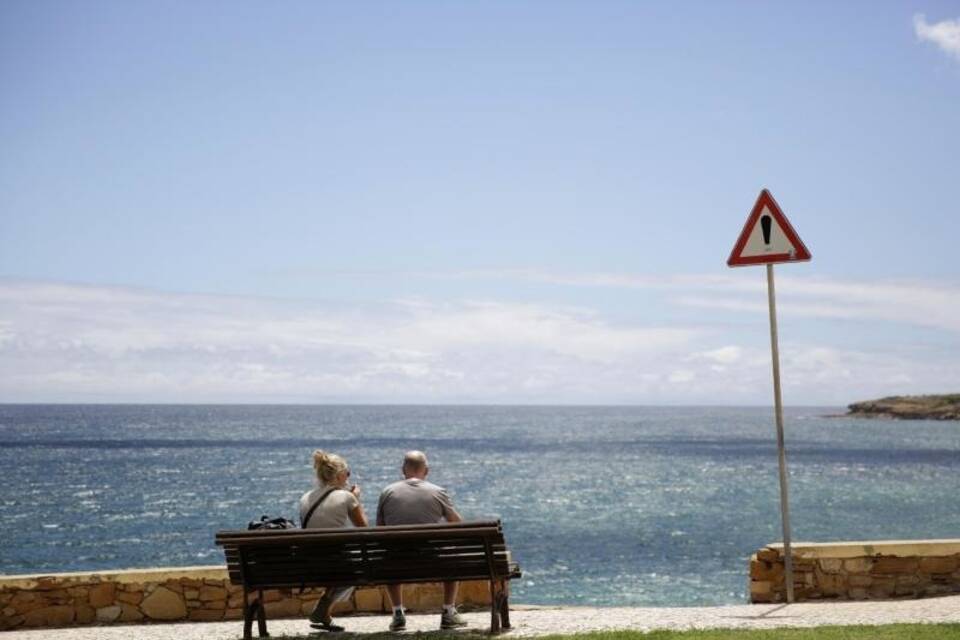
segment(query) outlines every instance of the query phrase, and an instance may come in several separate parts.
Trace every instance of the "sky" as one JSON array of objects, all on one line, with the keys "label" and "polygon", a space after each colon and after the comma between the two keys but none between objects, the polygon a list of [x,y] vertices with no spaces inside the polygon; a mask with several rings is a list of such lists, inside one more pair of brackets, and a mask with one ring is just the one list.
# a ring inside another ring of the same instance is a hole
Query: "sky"
[{"label": "sky", "polygon": [[960,392],[960,3],[955,2],[213,2],[5,1],[0,11],[0,402],[166,402],[763,405],[772,403],[765,269],[726,267],[727,258],[762,187],[769,189],[814,257],[775,267],[784,403],[835,406],[890,394]]}]

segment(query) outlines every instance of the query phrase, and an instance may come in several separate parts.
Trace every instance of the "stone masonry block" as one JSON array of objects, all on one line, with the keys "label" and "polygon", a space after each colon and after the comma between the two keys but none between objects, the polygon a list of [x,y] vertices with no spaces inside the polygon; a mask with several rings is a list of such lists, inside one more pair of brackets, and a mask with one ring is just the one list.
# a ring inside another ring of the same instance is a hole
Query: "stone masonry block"
[{"label": "stone masonry block", "polygon": [[868,589],[872,597],[885,597],[878,594],[888,593],[892,595],[896,584],[896,578],[885,576],[875,576],[872,583]]},{"label": "stone masonry block", "polygon": [[757,560],[750,563],[750,570],[749,574],[751,579],[763,581],[771,581],[779,578],[782,579],[784,569],[782,565],[778,564],[773,564],[766,562]]},{"label": "stone masonry block", "polygon": [[[227,590],[221,587],[205,586],[199,590],[199,600],[204,601],[225,600],[227,596]],[[276,591],[265,593],[265,601],[279,600],[280,596]],[[272,598],[268,597],[271,593],[274,597]]]},{"label": "stone masonry block", "polygon": [[300,611],[301,615],[305,616],[309,616],[312,612],[316,605],[317,600],[306,601],[302,600],[300,602]]},{"label": "stone masonry block", "polygon": [[122,603],[119,605],[121,608],[121,612],[119,620],[121,622],[139,622],[145,617],[138,608],[132,605]]},{"label": "stone masonry block", "polygon": [[773,549],[765,548],[758,551],[756,555],[758,560],[770,562],[776,562],[780,560],[780,556],[778,552]]},{"label": "stone masonry block", "polygon": [[143,600],[141,607],[144,614],[152,620],[180,620],[185,618],[187,612],[185,603],[181,594],[170,590],[165,587],[159,587]]},{"label": "stone masonry block", "polygon": [[291,598],[267,603],[265,609],[268,618],[283,617],[299,617],[301,615],[301,601]]},{"label": "stone masonry block", "polygon": [[750,586],[750,591],[752,596],[761,595],[769,595],[772,590],[772,583],[765,581],[751,581]]},{"label": "stone masonry block", "polygon": [[873,577],[869,575],[861,575],[850,575],[848,579],[848,584],[852,587],[865,587],[870,586],[873,582]]},{"label": "stone masonry block", "polygon": [[845,595],[847,586],[843,576],[838,574],[825,574],[821,576],[819,585],[822,593],[825,597],[840,597]]},{"label": "stone masonry block", "polygon": [[919,569],[921,572],[935,574],[948,574],[957,570],[958,566],[958,556],[946,556],[944,557],[933,557],[921,558],[919,561]]},{"label": "stone masonry block", "polygon": [[489,581],[481,580],[473,581],[461,582],[458,597],[458,601],[462,603],[467,603],[476,606],[484,606],[489,605],[491,598]]},{"label": "stone masonry block", "polygon": [[826,573],[838,573],[842,570],[843,564],[843,560],[836,558],[823,558],[819,560],[819,566],[822,571]]},{"label": "stone masonry block", "polygon": [[379,588],[370,588],[358,589],[355,593],[355,598],[356,610],[359,612],[379,612],[382,610],[383,598]]},{"label": "stone masonry block", "polygon": [[134,592],[130,593],[126,592],[121,592],[116,595],[116,601],[129,604],[136,605],[140,604],[143,600],[144,596],[143,592]]},{"label": "stone masonry block", "polygon": [[179,593],[183,593],[184,588],[183,587],[179,580],[170,579],[165,582],[163,586],[172,591]]},{"label": "stone masonry block", "polygon": [[442,608],[443,602],[443,589],[442,584],[437,583],[410,585],[405,588],[405,602],[408,587],[415,587],[409,591],[414,591],[416,606],[418,611],[438,611]]},{"label": "stone masonry block", "polygon": [[873,564],[873,560],[869,558],[852,558],[843,560],[843,565],[845,570],[850,573],[864,573],[869,572]]},{"label": "stone masonry block", "polygon": [[905,558],[889,556],[882,556],[876,559],[871,569],[871,574],[889,574],[912,573],[916,572],[919,564],[917,558]]},{"label": "stone masonry block", "polygon": [[52,606],[45,607],[28,612],[24,617],[23,625],[29,627],[59,627],[68,625],[73,622],[75,614],[74,607],[65,605]]},{"label": "stone masonry block", "polygon": [[106,607],[113,604],[115,600],[116,586],[114,583],[101,583],[90,588],[88,596],[90,605],[96,608]]},{"label": "stone masonry block", "polygon": [[[277,602],[285,598],[284,597],[279,590],[265,590],[263,596],[263,603]],[[203,593],[201,589],[201,598]]]},{"label": "stone masonry block", "polygon": [[120,605],[112,605],[106,607],[98,608],[96,611],[96,618],[99,622],[106,623],[114,622],[119,619],[122,612]]},{"label": "stone masonry block", "polygon": [[354,605],[351,598],[340,602],[335,602],[331,610],[331,615],[342,615],[354,612]]},{"label": "stone masonry block", "polygon": [[76,614],[75,617],[75,621],[80,624],[88,624],[93,622],[96,617],[96,613],[94,609],[87,605],[78,605],[75,610]]}]

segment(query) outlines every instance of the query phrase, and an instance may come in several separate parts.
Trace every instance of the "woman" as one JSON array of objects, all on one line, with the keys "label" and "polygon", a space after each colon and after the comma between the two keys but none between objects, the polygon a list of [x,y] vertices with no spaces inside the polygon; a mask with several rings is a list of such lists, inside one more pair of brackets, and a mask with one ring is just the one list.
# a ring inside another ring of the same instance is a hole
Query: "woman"
[{"label": "woman", "polygon": [[[333,528],[366,527],[369,523],[359,500],[360,488],[356,485],[347,486],[350,475],[350,470],[345,460],[338,455],[316,450],[313,454],[313,463],[318,482],[318,487],[304,494],[299,502],[301,523],[302,528]],[[353,587],[327,587],[310,616],[310,620],[313,626],[330,631],[344,631],[343,627],[332,623],[331,609],[334,603],[349,598],[353,591]]]}]

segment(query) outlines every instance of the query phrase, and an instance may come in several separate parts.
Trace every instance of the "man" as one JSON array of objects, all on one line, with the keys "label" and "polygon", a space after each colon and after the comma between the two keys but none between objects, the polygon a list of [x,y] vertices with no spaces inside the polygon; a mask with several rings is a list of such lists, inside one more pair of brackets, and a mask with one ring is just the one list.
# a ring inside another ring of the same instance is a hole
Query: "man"
[{"label": "man", "polygon": [[[378,526],[387,525],[429,524],[445,521],[453,523],[462,521],[449,496],[443,488],[426,481],[429,469],[426,455],[420,451],[410,451],[405,454],[402,469],[404,480],[393,483],[385,488],[379,498],[376,521]],[[449,629],[466,626],[468,622],[456,611],[455,604],[458,582],[444,582],[444,602],[440,629]],[[388,585],[387,589],[393,609],[393,616],[389,629],[393,631],[405,630],[406,623],[402,601],[402,585]]]}]

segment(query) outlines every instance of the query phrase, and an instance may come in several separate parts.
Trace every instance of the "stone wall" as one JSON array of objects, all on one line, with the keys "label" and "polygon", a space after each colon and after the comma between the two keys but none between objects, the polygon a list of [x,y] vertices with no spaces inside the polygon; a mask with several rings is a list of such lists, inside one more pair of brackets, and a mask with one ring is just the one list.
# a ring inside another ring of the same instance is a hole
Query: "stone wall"
[{"label": "stone wall", "polygon": [[[225,566],[197,567],[19,576],[0,576],[0,631],[24,627],[57,627],[99,624],[242,619],[242,589],[229,583]],[[289,590],[267,590],[264,597],[268,619],[307,616],[322,593],[322,589]],[[336,605],[335,614],[389,612],[389,601],[383,588],[371,587],[356,590],[350,600]],[[442,604],[442,584],[405,585],[404,606],[413,611],[438,611]],[[488,581],[462,582],[458,600],[463,609],[489,606],[490,598]]]},{"label": "stone wall", "polygon": [[[846,600],[913,598],[960,593],[960,540],[937,540],[821,543],[796,543],[792,545],[794,572],[794,595],[796,601],[831,599]],[[750,598],[753,603],[786,602],[786,588],[783,544],[774,544],[760,550],[750,558]]]}]

